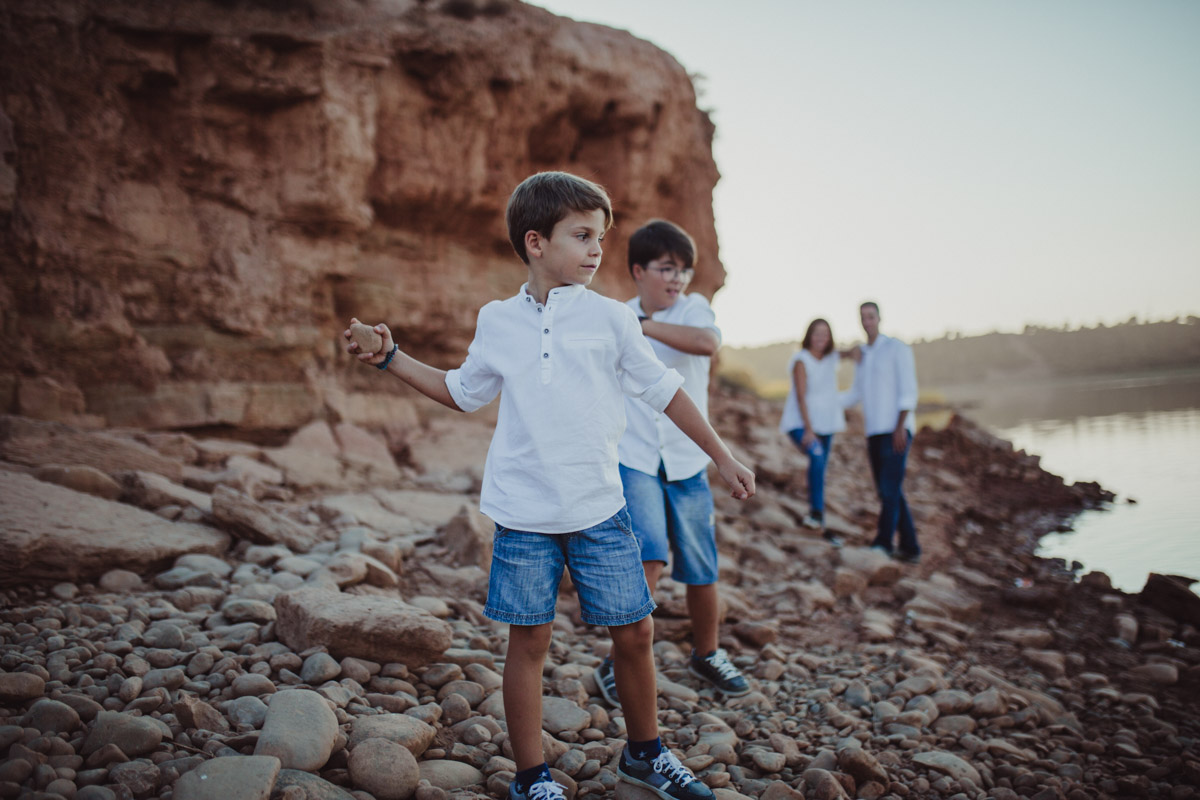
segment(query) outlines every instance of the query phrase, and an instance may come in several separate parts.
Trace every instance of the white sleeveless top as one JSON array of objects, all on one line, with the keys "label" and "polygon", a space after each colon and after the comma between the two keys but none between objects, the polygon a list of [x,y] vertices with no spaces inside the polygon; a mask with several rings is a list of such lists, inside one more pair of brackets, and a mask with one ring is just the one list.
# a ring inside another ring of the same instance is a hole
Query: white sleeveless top
[{"label": "white sleeveless top", "polygon": [[834,434],[845,430],[845,418],[838,394],[837,373],[840,358],[835,350],[819,360],[805,348],[794,354],[788,366],[789,391],[779,426],[781,433],[805,427],[797,399],[793,371],[797,361],[804,362],[806,377],[805,399],[814,431],[818,435]]}]

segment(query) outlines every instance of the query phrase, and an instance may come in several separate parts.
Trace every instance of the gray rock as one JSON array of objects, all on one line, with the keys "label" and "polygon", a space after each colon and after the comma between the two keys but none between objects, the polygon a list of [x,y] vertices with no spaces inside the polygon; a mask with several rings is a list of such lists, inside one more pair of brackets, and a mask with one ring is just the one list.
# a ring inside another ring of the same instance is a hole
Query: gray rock
[{"label": "gray rock", "polygon": [[416,666],[429,662],[448,649],[452,641],[452,631],[449,624],[396,599],[387,597],[347,595],[314,587],[302,588],[282,593],[274,600],[277,613],[276,634],[280,641],[298,652],[315,646],[323,646],[335,657],[353,656],[387,663],[393,662]]},{"label": "gray rock", "polygon": [[887,787],[889,780],[887,773],[872,754],[863,749],[855,748],[841,749],[837,754],[837,761],[839,770],[850,775],[860,784],[870,781],[875,781]]},{"label": "gray rock", "polygon": [[81,721],[78,712],[70,706],[58,701],[49,699],[40,699],[28,711],[29,725],[44,733],[71,733],[80,727]]},{"label": "gray rock", "polygon": [[96,785],[89,785],[79,789],[74,796],[74,800],[116,800],[116,795],[112,790],[102,786]]},{"label": "gray rock", "polygon": [[413,794],[420,778],[420,771],[415,757],[407,748],[388,739],[369,738],[359,743],[351,752],[347,763],[350,775],[355,786],[361,787],[379,800],[405,800]]},{"label": "gray rock", "polygon": [[332,752],[339,731],[337,719],[326,700],[314,691],[303,689],[293,689],[273,695],[254,754],[275,756],[285,768],[314,771],[323,767]]},{"label": "gray rock", "polygon": [[227,708],[227,715],[236,725],[248,725],[254,728],[261,728],[264,723],[268,710],[267,705],[257,697],[251,696],[244,696],[230,701]]},{"label": "gray rock", "polygon": [[982,786],[983,782],[979,773],[973,766],[958,756],[942,751],[932,751],[921,753],[917,753],[912,756],[913,762],[950,776],[952,778],[957,780],[968,779],[977,787]]},{"label": "gray rock", "polygon": [[359,743],[371,738],[380,738],[389,740],[405,747],[415,756],[420,757],[428,747],[436,732],[435,727],[407,714],[383,714],[366,717],[358,717],[353,720],[350,731],[348,747],[353,750]]},{"label": "gray rock", "polygon": [[154,624],[142,636],[143,643],[146,647],[162,649],[179,649],[183,647],[185,639],[182,629],[176,624]]},{"label": "gray rock", "polygon": [[230,598],[222,605],[221,612],[224,617],[233,623],[253,622],[259,624],[264,624],[276,620],[276,612],[272,604],[261,600],[237,598]]},{"label": "gray rock", "polygon": [[228,577],[233,570],[232,566],[223,560],[214,556],[202,554],[185,554],[176,559],[174,567],[186,567],[201,572],[207,572],[221,578]]},{"label": "gray rock", "polygon": [[267,756],[235,756],[214,758],[185,773],[174,785],[174,800],[268,800],[271,796],[271,791],[281,767],[279,759]]},{"label": "gray rock", "polygon": [[860,708],[870,703],[872,699],[872,694],[868,686],[864,682],[857,680],[853,680],[847,687],[843,696],[846,704],[852,708]]},{"label": "gray rock", "polygon": [[237,676],[234,680],[231,688],[235,697],[258,696],[276,693],[276,686],[267,676],[255,673],[247,673]]},{"label": "gray rock", "polygon": [[316,685],[337,678],[341,671],[341,665],[327,653],[319,652],[310,656],[304,661],[301,672],[301,676],[304,682],[312,685]]},{"label": "gray rock", "polygon": [[548,696],[543,698],[543,713],[542,728],[548,732],[556,735],[566,731],[580,731],[591,726],[591,714],[571,701],[560,697]]},{"label": "gray rock", "polygon": [[483,786],[485,779],[484,774],[478,769],[466,763],[442,759],[420,761],[419,766],[419,778],[429,782],[432,786],[449,791],[475,786]]},{"label": "gray rock", "polygon": [[284,769],[280,771],[271,796],[273,800],[284,800],[286,790],[293,788],[298,790],[303,794],[297,795],[290,795],[290,797],[302,797],[306,800],[355,800],[355,796],[344,789],[323,779],[316,775],[297,770]]},{"label": "gray rock", "polygon": [[109,711],[102,711],[97,716],[95,722],[84,743],[81,754],[86,758],[106,745],[113,744],[126,756],[132,758],[151,752],[157,748],[163,739],[163,728],[152,718],[136,716]]},{"label": "gray rock", "polygon": [[45,690],[45,680],[39,676],[28,672],[16,672],[14,673],[0,673],[0,701],[15,703],[19,704],[35,698],[41,697]]}]

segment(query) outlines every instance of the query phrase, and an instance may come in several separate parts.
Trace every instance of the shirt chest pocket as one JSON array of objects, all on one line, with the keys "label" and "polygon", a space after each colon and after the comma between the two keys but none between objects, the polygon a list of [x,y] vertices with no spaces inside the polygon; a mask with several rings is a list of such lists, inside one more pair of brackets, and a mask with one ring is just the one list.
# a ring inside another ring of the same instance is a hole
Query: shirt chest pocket
[{"label": "shirt chest pocket", "polygon": [[569,366],[577,366],[582,370],[615,370],[616,349],[615,344],[612,340],[600,337],[577,337],[565,337],[561,342],[564,359]]}]

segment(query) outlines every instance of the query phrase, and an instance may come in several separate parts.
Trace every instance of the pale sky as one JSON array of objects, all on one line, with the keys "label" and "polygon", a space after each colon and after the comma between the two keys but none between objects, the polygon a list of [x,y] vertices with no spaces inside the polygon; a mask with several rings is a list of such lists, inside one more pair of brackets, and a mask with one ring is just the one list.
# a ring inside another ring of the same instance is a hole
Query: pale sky
[{"label": "pale sky", "polygon": [[905,3],[860,0],[537,0],[555,13],[628,30],[668,51],[690,72],[704,74],[700,106],[711,110],[718,130],[713,152],[722,175],[713,200],[727,282],[714,304],[727,344],[742,346],[798,339],[813,316],[826,316],[840,341],[860,337],[856,305],[866,298],[881,303],[884,332],[910,338],[1019,329],[1025,325],[1089,324],[1200,313],[1200,1],[1180,0],[917,0]]}]

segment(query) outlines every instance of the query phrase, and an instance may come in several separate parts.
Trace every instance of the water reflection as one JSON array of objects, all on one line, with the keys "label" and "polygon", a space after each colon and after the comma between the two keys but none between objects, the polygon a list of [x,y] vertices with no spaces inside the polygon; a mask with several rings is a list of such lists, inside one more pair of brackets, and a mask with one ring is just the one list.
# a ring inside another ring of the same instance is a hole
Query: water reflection
[{"label": "water reflection", "polygon": [[1086,569],[1107,572],[1117,587],[1130,592],[1140,591],[1150,571],[1200,577],[1200,432],[1200,373],[1123,376],[998,389],[968,400],[966,414],[1024,450],[1042,455],[1042,466],[1070,481],[1094,480],[1118,495],[1118,501],[1104,510],[1086,512],[1077,518],[1072,532],[1044,537],[1038,554],[1083,562]]}]

